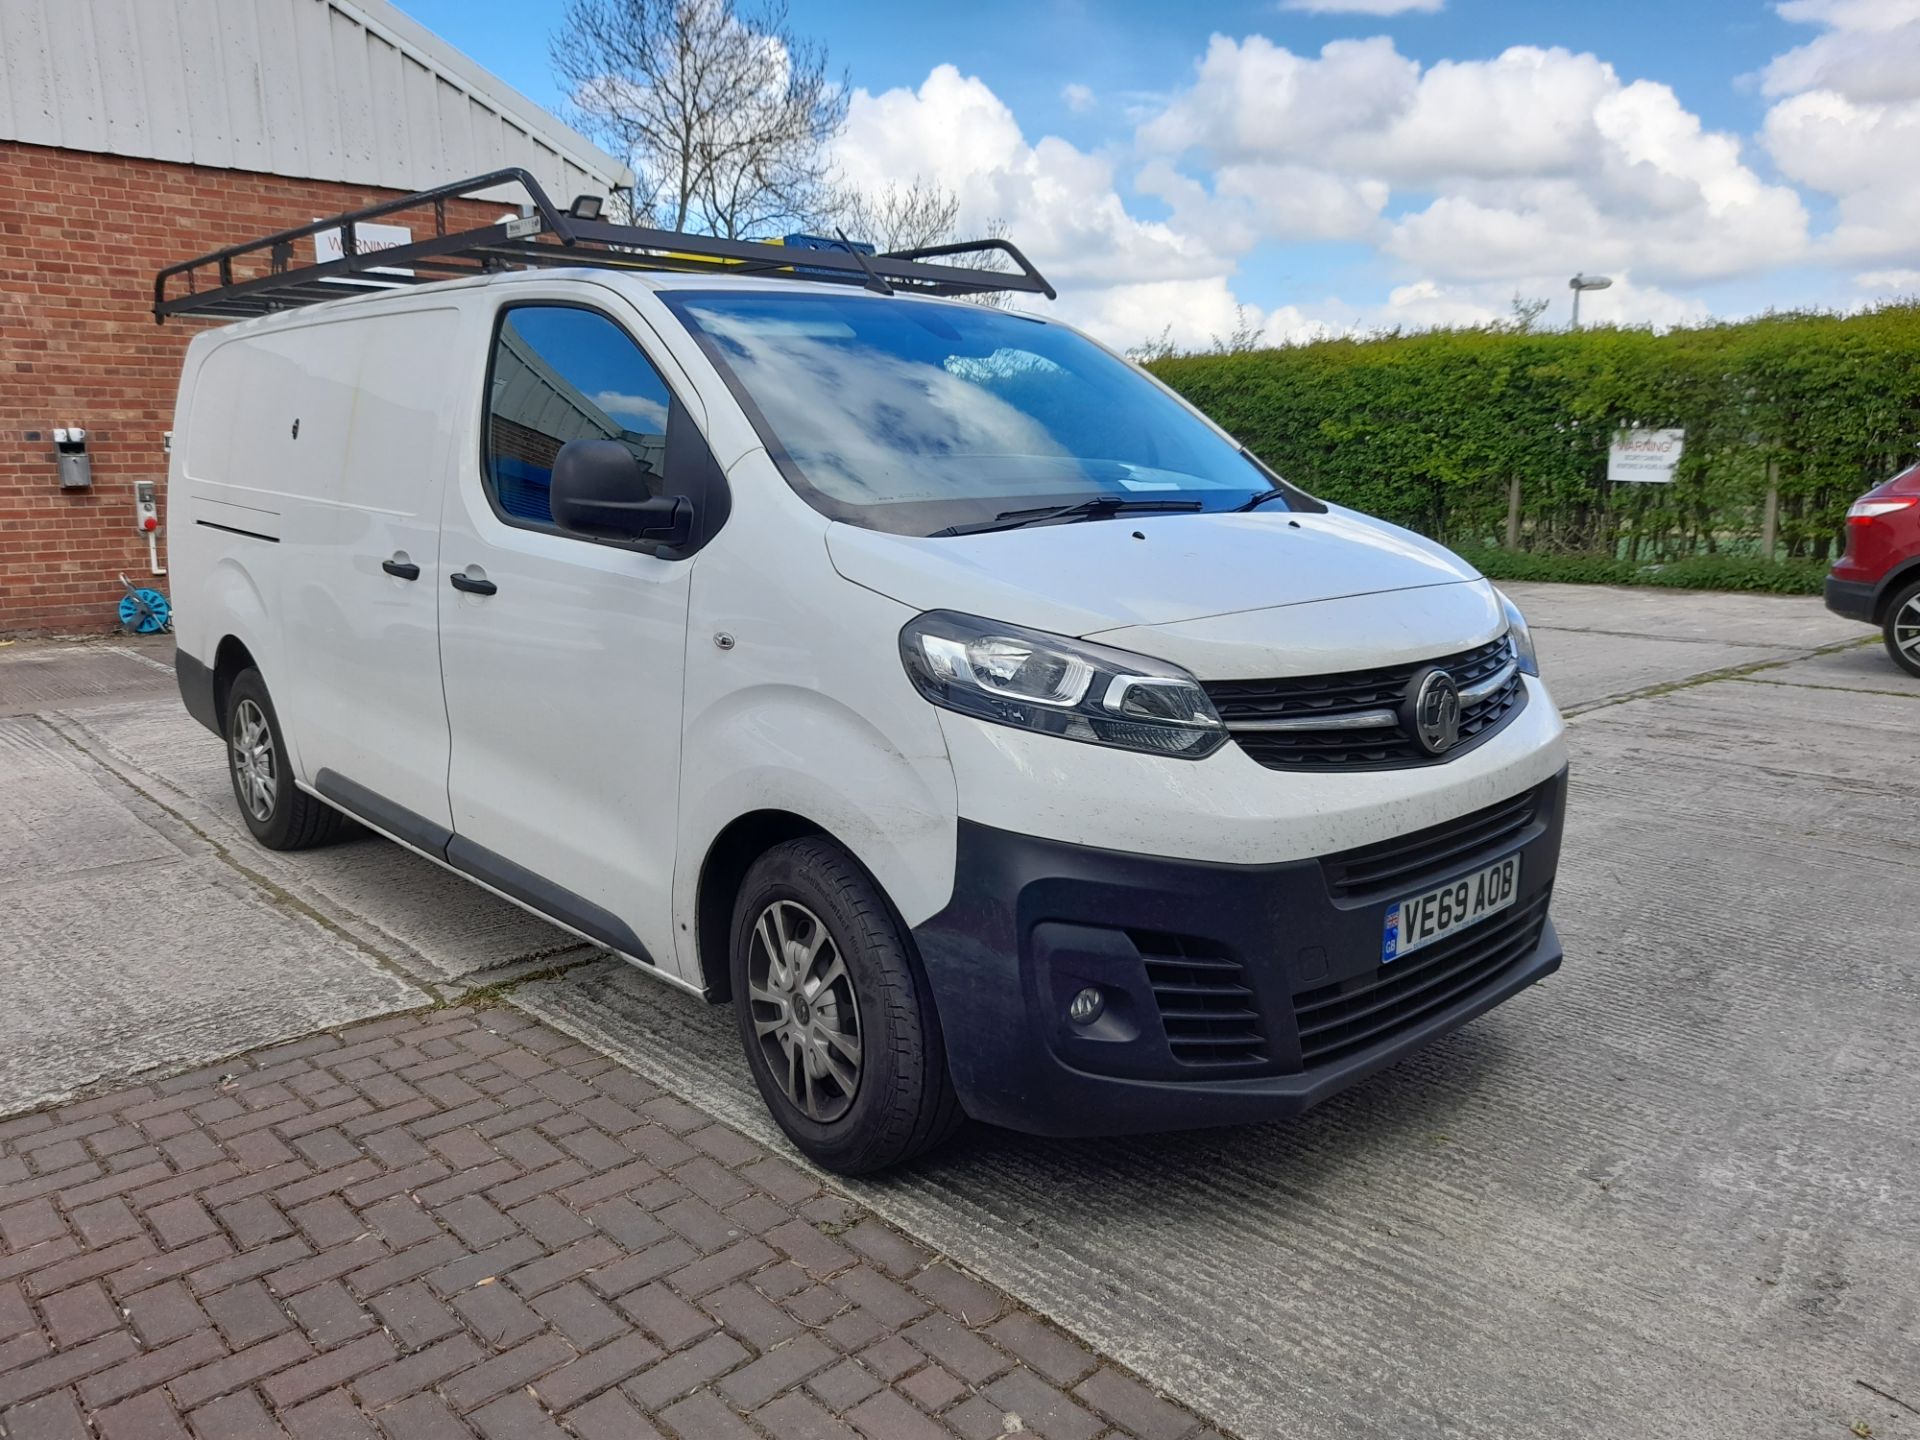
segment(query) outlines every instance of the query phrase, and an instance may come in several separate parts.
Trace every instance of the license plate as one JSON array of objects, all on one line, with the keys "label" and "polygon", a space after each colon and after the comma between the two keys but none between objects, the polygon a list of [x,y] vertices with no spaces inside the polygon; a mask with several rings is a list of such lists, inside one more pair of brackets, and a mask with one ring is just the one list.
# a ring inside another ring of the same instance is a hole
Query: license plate
[{"label": "license plate", "polygon": [[1390,905],[1385,916],[1382,963],[1388,963],[1511,906],[1517,898],[1520,858],[1516,853],[1448,884]]}]

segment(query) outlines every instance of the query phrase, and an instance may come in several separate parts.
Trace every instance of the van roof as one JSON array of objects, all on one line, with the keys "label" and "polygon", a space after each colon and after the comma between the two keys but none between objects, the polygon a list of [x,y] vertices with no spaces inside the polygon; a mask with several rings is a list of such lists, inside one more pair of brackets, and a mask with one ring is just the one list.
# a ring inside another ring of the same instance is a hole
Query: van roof
[{"label": "van roof", "polygon": [[[853,285],[884,294],[960,296],[1009,291],[1056,296],[1055,290],[1010,241],[995,238],[877,254],[840,234],[837,239],[791,237],[796,243],[733,240],[603,222],[597,198],[582,196],[564,211],[556,207],[527,171],[507,168],[251,240],[167,267],[155,279],[154,312],[157,323],[175,315],[238,319],[351,298],[373,299],[440,282],[499,283],[515,275],[561,268],[611,272],[656,289],[715,284],[779,289],[798,283]],[[445,229],[445,201],[502,186],[519,186],[528,197],[518,213],[481,228],[450,232]],[[391,214],[430,205],[437,219],[433,236],[396,247],[364,251],[357,245],[357,227]],[[316,237],[315,263],[293,264],[294,242],[326,233],[335,234],[342,258],[321,261]],[[1009,260],[1015,269],[985,268],[997,259]]]}]

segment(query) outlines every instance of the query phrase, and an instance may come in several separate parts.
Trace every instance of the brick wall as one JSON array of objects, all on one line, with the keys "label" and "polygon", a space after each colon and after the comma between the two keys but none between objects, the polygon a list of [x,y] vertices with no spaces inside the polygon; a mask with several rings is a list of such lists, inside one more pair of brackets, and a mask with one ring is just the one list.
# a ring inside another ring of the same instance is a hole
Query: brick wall
[{"label": "brick wall", "polygon": [[[0,633],[99,631],[113,627],[121,570],[133,577],[149,574],[145,541],[133,528],[134,481],[160,481],[163,525],[166,519],[164,434],[171,426],[180,364],[188,340],[209,322],[177,318],[157,327],[151,316],[153,274],[163,265],[388,197],[392,192],[0,142]],[[54,460],[53,428],[72,423],[87,428],[94,482],[91,491],[61,492]],[[462,201],[449,209],[451,224],[487,223],[500,213],[501,205]],[[416,237],[431,233],[431,211],[387,216],[384,223],[412,224]]]}]

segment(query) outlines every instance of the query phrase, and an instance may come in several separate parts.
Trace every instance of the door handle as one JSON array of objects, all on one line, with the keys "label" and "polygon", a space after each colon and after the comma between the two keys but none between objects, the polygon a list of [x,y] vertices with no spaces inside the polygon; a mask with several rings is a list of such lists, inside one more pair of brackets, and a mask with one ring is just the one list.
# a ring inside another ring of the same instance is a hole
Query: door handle
[{"label": "door handle", "polygon": [[463,572],[452,572],[449,576],[450,584],[457,590],[467,593],[481,595],[492,595],[497,593],[498,586],[490,580],[471,577]]},{"label": "door handle", "polygon": [[418,564],[394,559],[389,559],[381,563],[383,571],[393,577],[408,581],[417,580],[421,572]]}]

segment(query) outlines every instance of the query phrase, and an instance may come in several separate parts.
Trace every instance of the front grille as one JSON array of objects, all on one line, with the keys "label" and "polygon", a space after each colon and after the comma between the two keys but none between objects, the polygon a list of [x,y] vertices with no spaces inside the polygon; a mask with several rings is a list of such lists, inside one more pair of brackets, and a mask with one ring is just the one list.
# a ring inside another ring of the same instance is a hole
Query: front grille
[{"label": "front grille", "polygon": [[1330,895],[1339,900],[1411,889],[1423,880],[1440,878],[1441,872],[1459,869],[1471,856],[1506,848],[1533,823],[1542,791],[1537,788],[1452,821],[1327,858],[1322,863]]},{"label": "front grille", "polygon": [[[1261,680],[1204,682],[1204,687],[1236,742],[1252,758],[1267,768],[1330,771],[1402,768],[1449,761],[1488,739],[1523,709],[1527,693],[1516,665],[1489,694],[1463,705],[1457,745],[1440,755],[1429,754],[1408,729],[1400,713],[1412,678],[1432,664],[1449,671],[1463,692],[1499,676],[1514,660],[1505,636],[1471,650],[1426,661],[1332,675]],[[1382,711],[1394,711],[1392,724],[1345,729],[1341,723]],[[1300,728],[1258,729],[1249,727],[1276,722]]]},{"label": "front grille", "polygon": [[1266,1058],[1266,1037],[1254,995],[1240,963],[1181,936],[1147,932],[1129,932],[1145,963],[1148,977],[1173,1058],[1194,1066],[1226,1066],[1263,1062]]},{"label": "front grille", "polygon": [[1427,1016],[1467,998],[1537,947],[1545,924],[1550,892],[1544,891],[1505,914],[1484,921],[1364,976],[1298,994],[1294,1002],[1304,1069],[1321,1067],[1352,1051],[1379,1043]]}]

